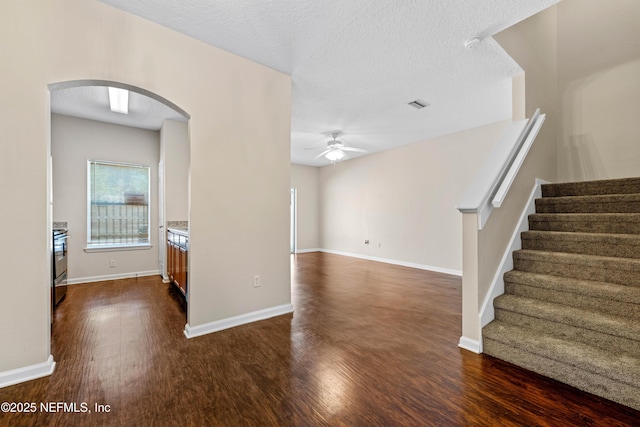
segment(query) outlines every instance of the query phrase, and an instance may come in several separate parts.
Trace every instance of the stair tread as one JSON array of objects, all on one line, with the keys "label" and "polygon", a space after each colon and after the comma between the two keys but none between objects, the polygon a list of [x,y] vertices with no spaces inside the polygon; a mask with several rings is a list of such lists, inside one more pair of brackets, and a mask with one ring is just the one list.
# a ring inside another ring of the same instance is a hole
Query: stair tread
[{"label": "stair tread", "polygon": [[627,265],[631,270],[631,268],[640,270],[640,260],[632,258],[613,257],[597,255],[582,254],[563,252],[545,251],[539,250],[522,249],[514,251],[514,254],[519,257],[525,259],[548,261],[550,257],[557,262],[570,262],[574,264],[584,264],[593,265],[593,263],[606,263],[621,266]]},{"label": "stair tread", "polygon": [[600,222],[604,220],[610,221],[625,222],[634,221],[632,222],[640,221],[640,213],[633,212],[627,213],[622,213],[618,212],[614,213],[608,212],[598,212],[596,213],[534,213],[529,215],[529,217],[538,220],[547,220],[549,219],[567,221],[585,221]]},{"label": "stair tread", "polygon": [[513,252],[514,269],[529,272],[598,281],[604,281],[623,285],[640,287],[640,259],[634,258],[627,258],[564,252],[557,252],[541,250],[522,249]]},{"label": "stair tread", "polygon": [[640,178],[635,177],[631,178],[624,178],[601,180],[577,182],[556,183],[542,184],[542,192],[545,197],[555,197],[569,195],[585,195],[610,194],[615,193],[619,194],[634,193],[640,192]]},{"label": "stair tread", "polygon": [[632,234],[592,233],[584,232],[552,231],[533,230],[521,232],[522,249],[547,251],[604,256],[626,258],[640,258],[640,235]]},{"label": "stair tread", "polygon": [[629,286],[606,282],[562,277],[558,276],[516,270],[512,270],[504,274],[504,281],[509,282],[548,289],[588,296],[592,297],[609,299],[620,302],[640,304],[640,287]]},{"label": "stair tread", "polygon": [[529,228],[533,230],[603,233],[622,234],[640,234],[640,213],[535,213],[528,216]]},{"label": "stair tread", "polygon": [[635,193],[631,194],[614,194],[596,195],[546,197],[535,199],[536,213],[636,213],[640,212],[640,194]]},{"label": "stair tread", "polygon": [[494,299],[494,306],[496,310],[502,310],[511,311],[533,317],[552,321],[570,326],[577,327],[628,339],[638,341],[638,354],[640,354],[640,324],[634,319],[598,312],[591,311],[565,305],[508,294],[504,294]]},{"label": "stair tread", "polygon": [[[550,203],[561,203],[565,202],[570,203],[576,202],[598,200],[605,201],[612,200],[610,201],[625,200],[640,200],[640,192],[634,193],[622,193],[604,194],[582,195],[570,195],[550,197],[545,197],[537,198],[535,202]],[[640,191],[640,188],[637,189]]]},{"label": "stair tread", "polygon": [[589,372],[595,373],[635,387],[640,387],[640,359],[627,353],[620,353],[615,351],[609,351],[582,343],[565,340],[536,331],[521,327],[497,320],[483,327],[483,335],[485,339],[489,339],[503,343],[513,347],[520,348],[528,352],[583,369]]},{"label": "stair tread", "polygon": [[608,233],[573,232],[563,231],[530,230],[522,232],[522,237],[529,239],[545,239],[558,240],[581,241],[598,242],[618,244],[625,244],[640,245],[640,235],[636,234]]}]

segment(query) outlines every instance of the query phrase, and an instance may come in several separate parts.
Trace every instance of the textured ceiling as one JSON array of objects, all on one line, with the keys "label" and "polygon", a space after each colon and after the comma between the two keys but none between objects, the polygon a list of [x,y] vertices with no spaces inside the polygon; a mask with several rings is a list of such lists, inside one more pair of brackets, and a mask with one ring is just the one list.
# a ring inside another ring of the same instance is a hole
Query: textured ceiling
[{"label": "textured ceiling", "polygon": [[[558,0],[404,0],[400,1],[378,0],[287,0],[275,1],[253,0],[234,1],[230,0],[100,0],[103,2],[288,74],[292,75],[292,111],[291,160],[295,163],[319,166],[329,163],[325,158],[313,159],[326,145],[331,132],[340,131],[345,145],[365,148],[371,153],[510,118],[511,76],[521,70],[490,36],[558,2]],[[464,42],[475,35],[484,39],[475,49],[465,49]],[[419,110],[406,105],[417,98],[430,103],[429,107]],[[312,145],[318,150],[304,150]],[[360,153],[349,153],[351,158]]]}]

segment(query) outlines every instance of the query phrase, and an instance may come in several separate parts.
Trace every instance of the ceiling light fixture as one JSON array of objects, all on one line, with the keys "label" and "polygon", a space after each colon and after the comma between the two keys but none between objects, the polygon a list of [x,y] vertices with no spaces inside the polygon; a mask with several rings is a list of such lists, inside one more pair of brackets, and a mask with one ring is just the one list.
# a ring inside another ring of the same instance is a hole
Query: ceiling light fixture
[{"label": "ceiling light fixture", "polygon": [[[331,133],[332,140],[327,141],[326,149],[313,158],[314,160],[319,158],[324,157],[328,160],[333,164],[340,160],[350,158],[345,152],[346,151],[362,153],[366,153],[369,151],[363,148],[351,147],[345,146],[343,142],[335,138],[341,133],[338,131]],[[304,149],[316,149],[316,147],[308,147]]]},{"label": "ceiling light fixture", "polygon": [[325,157],[333,163],[342,159],[345,155],[345,154],[342,150],[338,149],[333,149],[331,150],[325,154]]},{"label": "ceiling light fixture", "polygon": [[123,114],[128,114],[128,107],[129,91],[124,89],[108,87],[110,107],[111,111]]}]

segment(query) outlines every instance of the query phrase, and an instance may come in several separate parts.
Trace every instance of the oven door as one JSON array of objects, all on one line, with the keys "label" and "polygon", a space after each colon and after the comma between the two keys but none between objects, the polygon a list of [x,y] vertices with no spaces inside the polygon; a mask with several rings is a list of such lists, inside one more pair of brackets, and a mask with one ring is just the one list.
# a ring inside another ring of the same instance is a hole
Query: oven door
[{"label": "oven door", "polygon": [[67,288],[67,272],[65,271],[58,277],[54,280],[53,285],[53,299],[52,297],[54,307],[59,304],[60,301],[65,297]]},{"label": "oven door", "polygon": [[54,237],[53,258],[53,277],[56,278],[67,271],[67,236],[66,235],[62,236],[58,236]]}]

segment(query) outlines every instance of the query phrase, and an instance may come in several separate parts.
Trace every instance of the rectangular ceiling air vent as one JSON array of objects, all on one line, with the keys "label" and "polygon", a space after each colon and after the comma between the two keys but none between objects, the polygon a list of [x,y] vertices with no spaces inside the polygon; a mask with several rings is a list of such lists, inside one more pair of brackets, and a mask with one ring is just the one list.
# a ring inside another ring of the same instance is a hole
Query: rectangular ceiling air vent
[{"label": "rectangular ceiling air vent", "polygon": [[430,104],[425,101],[424,101],[417,99],[415,100],[410,102],[407,104],[417,109],[421,109],[430,105]]}]

